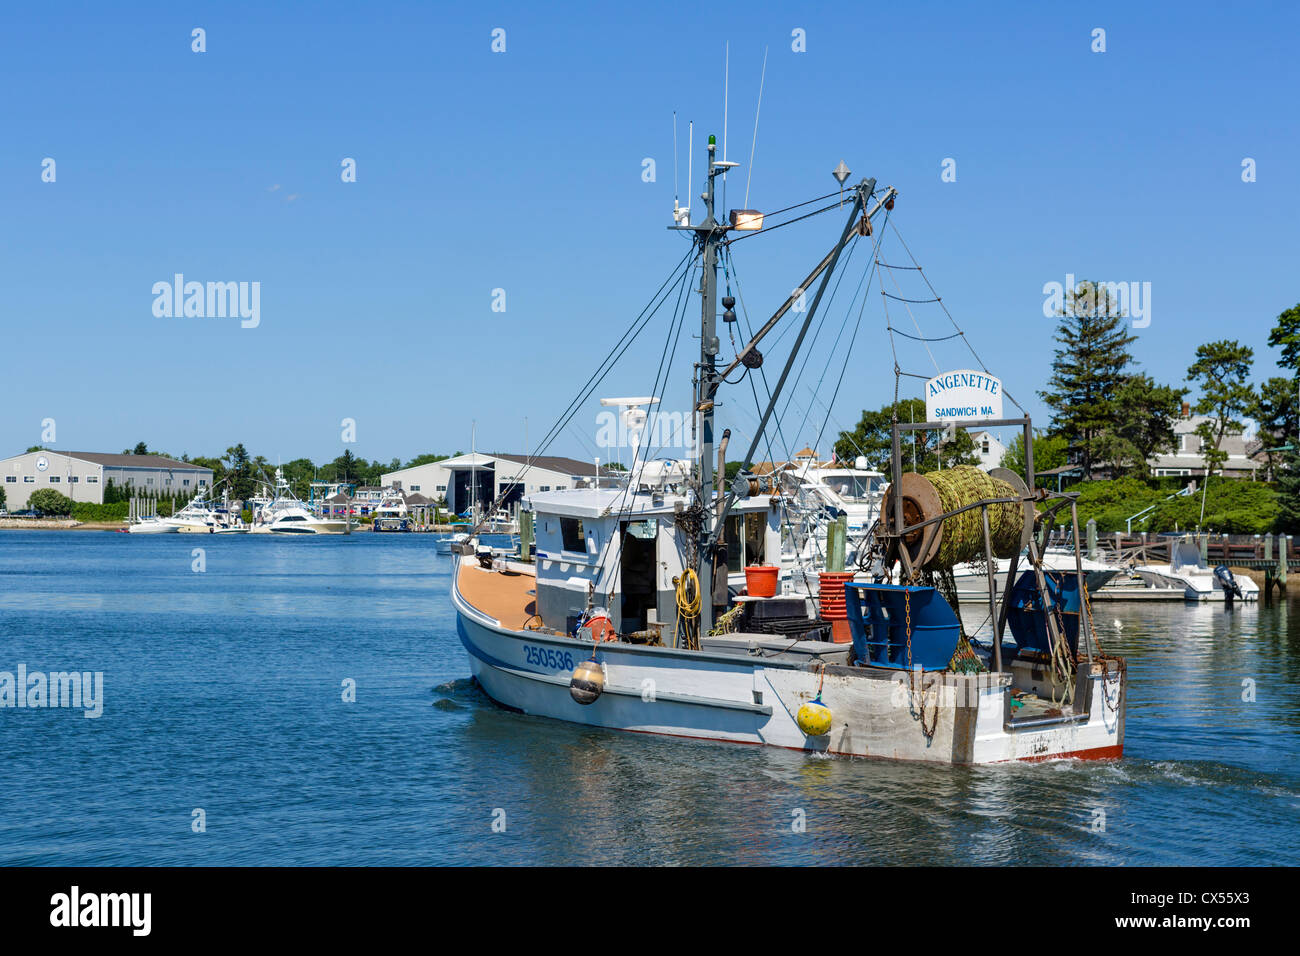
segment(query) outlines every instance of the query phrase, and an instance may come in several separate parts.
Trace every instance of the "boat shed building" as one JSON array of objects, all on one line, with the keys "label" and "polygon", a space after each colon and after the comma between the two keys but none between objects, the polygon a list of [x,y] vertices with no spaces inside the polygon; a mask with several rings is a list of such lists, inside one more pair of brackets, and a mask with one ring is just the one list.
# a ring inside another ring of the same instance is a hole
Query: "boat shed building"
[{"label": "boat shed building", "polygon": [[[588,486],[596,475],[596,464],[558,456],[537,456],[497,453],[478,453],[462,455],[384,474],[381,482],[386,486],[398,485],[406,492],[419,494],[431,500],[444,499],[446,508],[454,513],[464,513],[475,502],[484,507],[503,495],[502,507],[511,511],[524,495]],[[602,467],[599,474],[604,485],[619,474]]]},{"label": "boat shed building", "polygon": [[6,509],[12,512],[26,508],[32,492],[45,488],[53,488],[75,502],[103,503],[105,489],[111,480],[116,487],[138,494],[153,496],[188,495],[211,488],[213,477],[211,469],[161,456],[44,450],[38,450],[0,460],[0,486],[5,489]]}]

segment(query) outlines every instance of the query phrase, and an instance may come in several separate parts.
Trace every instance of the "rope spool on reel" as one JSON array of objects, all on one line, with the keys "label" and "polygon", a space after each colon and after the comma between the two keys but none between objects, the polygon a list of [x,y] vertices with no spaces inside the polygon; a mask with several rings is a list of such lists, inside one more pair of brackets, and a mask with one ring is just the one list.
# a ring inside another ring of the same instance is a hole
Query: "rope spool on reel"
[{"label": "rope spool on reel", "polygon": [[[1013,472],[1001,468],[988,472],[969,466],[958,466],[923,476],[913,472],[903,474],[899,483],[905,527],[936,518],[983,500],[1003,498],[1021,499],[1026,493],[1025,483]],[[985,554],[981,508],[971,508],[905,535],[901,540],[913,568],[948,568],[980,558]],[[1028,544],[1033,528],[1033,505],[1016,501],[987,505],[993,554],[999,558],[1010,558]],[[887,492],[882,507],[882,523],[887,534],[893,531],[895,490],[892,486]]]}]

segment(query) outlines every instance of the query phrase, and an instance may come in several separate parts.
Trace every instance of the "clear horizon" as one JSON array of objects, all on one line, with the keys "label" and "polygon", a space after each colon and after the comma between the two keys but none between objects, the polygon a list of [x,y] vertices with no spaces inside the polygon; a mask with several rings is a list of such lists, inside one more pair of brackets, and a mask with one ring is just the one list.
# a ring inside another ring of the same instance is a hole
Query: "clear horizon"
[{"label": "clear horizon", "polygon": [[[1,271],[9,298],[3,337],[8,400],[0,428],[0,458],[37,446],[116,453],[141,441],[175,456],[219,456],[236,442],[269,459],[330,461],[345,451],[378,461],[471,450],[535,451],[538,441],[685,251],[669,229],[674,195],[673,110],[677,111],[678,197],[687,200],[687,123],[694,120],[693,193],[702,189],[703,141],[712,132],[736,163],[720,213],[743,206],[770,211],[833,191],[836,163],[901,191],[891,221],[989,368],[1044,427],[1051,418],[1037,394],[1049,376],[1055,321],[1043,315],[1047,284],[1079,279],[1132,283],[1146,310],[1133,351],[1142,371],[1179,388],[1198,344],[1229,337],[1255,348],[1254,383],[1279,373],[1266,338],[1279,313],[1296,304],[1297,133],[1288,99],[1300,72],[1290,50],[1300,19],[1294,8],[1093,5],[1086,11],[923,4],[869,17],[840,8],[791,12],[760,2],[698,27],[693,7],[617,10],[590,4],[543,10],[509,2],[481,12],[392,3],[379,11],[337,3],[274,11],[257,6],[142,3],[125,12],[85,6],[7,11],[0,19],[0,66],[13,93],[0,107],[8,137],[0,155]],[[871,247],[861,248],[809,349],[774,451],[778,456],[812,443],[825,456],[839,431],[892,398],[894,382],[878,287],[873,283],[849,366],[828,419],[824,408],[857,317],[846,308]],[[750,325],[760,325],[833,243],[843,217],[836,212],[734,247],[740,294]],[[649,394],[668,333],[671,301],[547,453],[588,461],[598,452],[599,397]],[[235,283],[230,302],[256,308],[256,318],[159,315],[157,284]],[[900,365],[915,373],[976,367],[958,342],[935,343],[935,364],[915,342],[900,341]],[[664,409],[686,408],[699,298],[692,296]],[[726,395],[718,419],[742,450],[758,419],[748,383]],[[792,337],[787,318],[764,350],[773,382]],[[931,337],[952,331],[940,309],[913,305],[919,326]],[[881,259],[905,265],[907,254],[889,228]],[[752,171],[755,108],[766,49],[766,70]],[[897,328],[914,332],[908,312],[889,304]],[[1106,52],[1093,52],[1095,28],[1105,29]],[[193,52],[193,29],[204,29],[205,52]],[[493,52],[494,29],[504,29],[505,52]],[[722,360],[734,355],[724,328]]]}]

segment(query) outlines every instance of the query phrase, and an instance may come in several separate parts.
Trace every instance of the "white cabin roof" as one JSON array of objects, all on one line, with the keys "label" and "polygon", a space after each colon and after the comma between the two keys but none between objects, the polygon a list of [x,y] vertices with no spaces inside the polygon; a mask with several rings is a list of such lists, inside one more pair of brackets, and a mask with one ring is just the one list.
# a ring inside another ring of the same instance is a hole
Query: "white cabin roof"
[{"label": "white cabin roof", "polygon": [[[524,500],[536,513],[583,518],[597,518],[617,515],[634,519],[675,514],[679,504],[685,508],[688,504],[688,498],[682,494],[665,493],[660,497],[649,492],[632,493],[622,488],[583,488],[528,495]],[[770,496],[762,495],[738,501],[732,507],[732,512],[765,511],[770,507]]]}]

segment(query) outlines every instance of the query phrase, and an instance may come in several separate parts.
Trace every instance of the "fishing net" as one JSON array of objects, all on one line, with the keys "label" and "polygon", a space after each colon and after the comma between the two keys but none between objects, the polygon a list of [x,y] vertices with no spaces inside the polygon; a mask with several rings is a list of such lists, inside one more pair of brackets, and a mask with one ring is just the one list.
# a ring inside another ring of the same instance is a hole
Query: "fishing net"
[{"label": "fishing net", "polygon": [[[957,466],[952,468],[930,473],[925,476],[934,487],[944,511],[954,511],[983,499],[1018,498],[1016,490],[1008,483],[972,466]],[[937,555],[928,565],[932,567],[950,568],[982,556],[984,551],[983,527],[980,507],[971,509],[944,519],[942,539]],[[1022,506],[1017,502],[988,505],[991,542],[994,555],[1000,558],[1008,558],[1019,552],[1024,519]]]}]

